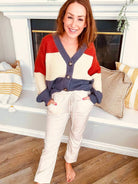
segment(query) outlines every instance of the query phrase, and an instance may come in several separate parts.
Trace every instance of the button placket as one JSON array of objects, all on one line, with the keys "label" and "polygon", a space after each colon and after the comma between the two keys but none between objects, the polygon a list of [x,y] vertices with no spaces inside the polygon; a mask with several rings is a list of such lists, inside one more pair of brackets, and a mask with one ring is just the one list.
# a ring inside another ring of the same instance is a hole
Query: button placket
[{"label": "button placket", "polygon": [[73,72],[72,68],[73,62],[71,61],[68,62],[68,67],[66,77],[67,79],[71,79],[72,72]]},{"label": "button placket", "polygon": [[73,71],[73,62],[72,61],[68,61],[67,67],[66,78],[65,76],[66,80],[65,79],[66,83],[65,86],[64,91],[68,91],[69,90],[70,82],[72,77]]}]

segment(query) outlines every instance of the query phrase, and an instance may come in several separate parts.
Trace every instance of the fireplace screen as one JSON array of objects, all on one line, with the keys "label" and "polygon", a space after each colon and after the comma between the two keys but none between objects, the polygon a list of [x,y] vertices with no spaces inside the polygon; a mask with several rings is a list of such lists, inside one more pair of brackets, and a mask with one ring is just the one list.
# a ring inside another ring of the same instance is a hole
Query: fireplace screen
[{"label": "fireplace screen", "polygon": [[[95,45],[97,54],[98,62],[99,60],[100,65],[110,69],[115,69],[115,61],[119,61],[120,57],[122,42],[123,34],[119,32],[117,32],[117,21],[115,20],[97,20],[96,22],[98,30],[97,35],[97,37],[95,41]],[[32,19],[31,22],[32,38],[33,42],[34,60],[35,61],[42,38],[47,34],[55,32],[56,26],[56,20],[52,19]]]}]

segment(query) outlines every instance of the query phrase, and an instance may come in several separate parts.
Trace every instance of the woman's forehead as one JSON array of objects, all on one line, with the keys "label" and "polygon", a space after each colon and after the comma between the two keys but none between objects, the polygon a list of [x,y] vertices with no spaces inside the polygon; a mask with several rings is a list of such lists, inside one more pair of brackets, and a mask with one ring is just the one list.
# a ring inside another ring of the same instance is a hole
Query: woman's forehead
[{"label": "woman's forehead", "polygon": [[84,18],[86,15],[86,10],[84,6],[76,2],[72,3],[71,3],[68,7],[66,11],[66,13],[71,15],[74,16],[72,15],[81,17],[83,16]]}]

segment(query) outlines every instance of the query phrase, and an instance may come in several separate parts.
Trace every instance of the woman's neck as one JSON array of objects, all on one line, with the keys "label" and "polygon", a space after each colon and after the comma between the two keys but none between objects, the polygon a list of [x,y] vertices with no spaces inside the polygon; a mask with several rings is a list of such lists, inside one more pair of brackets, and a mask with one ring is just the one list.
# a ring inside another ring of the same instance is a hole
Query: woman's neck
[{"label": "woman's neck", "polygon": [[65,32],[62,36],[60,36],[61,41],[65,44],[70,45],[74,45],[78,46],[78,38],[72,38],[68,37],[68,34],[67,36]]},{"label": "woman's neck", "polygon": [[78,48],[78,41],[79,40],[70,38],[64,34],[63,36],[59,36],[62,44],[68,55],[71,57],[77,52]]}]

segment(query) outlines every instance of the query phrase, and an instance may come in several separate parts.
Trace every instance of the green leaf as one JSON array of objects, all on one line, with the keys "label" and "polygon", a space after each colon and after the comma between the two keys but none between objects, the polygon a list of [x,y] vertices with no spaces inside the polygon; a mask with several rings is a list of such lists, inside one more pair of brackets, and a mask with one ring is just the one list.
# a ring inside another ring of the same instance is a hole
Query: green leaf
[{"label": "green leaf", "polygon": [[135,0],[129,0],[129,2],[127,2],[127,0],[126,1],[122,7],[119,13],[117,21],[118,21],[118,25],[117,30],[123,32],[124,32],[124,31],[127,27],[128,29],[129,23],[126,16],[127,7],[131,4],[134,3]]}]

